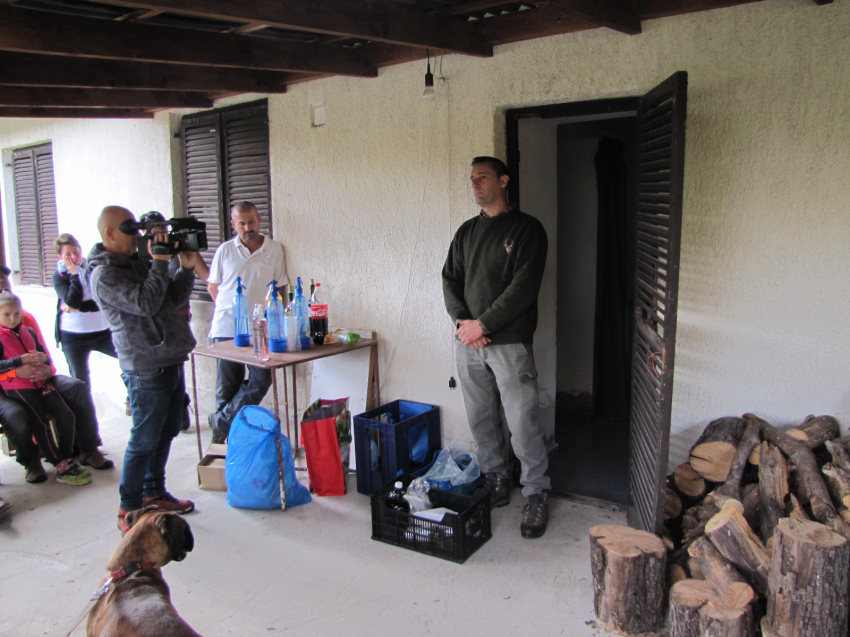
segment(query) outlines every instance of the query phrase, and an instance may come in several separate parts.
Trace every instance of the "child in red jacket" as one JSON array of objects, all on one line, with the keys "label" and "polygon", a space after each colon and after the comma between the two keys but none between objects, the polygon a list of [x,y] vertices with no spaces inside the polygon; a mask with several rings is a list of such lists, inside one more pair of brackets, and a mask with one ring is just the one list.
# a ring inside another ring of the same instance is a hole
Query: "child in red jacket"
[{"label": "child in red jacket", "polygon": [[50,363],[44,348],[33,329],[21,326],[21,300],[10,292],[2,292],[0,296],[0,384],[8,397],[20,403],[27,409],[31,430],[47,461],[57,467],[57,482],[77,486],[91,483],[91,476],[88,470],[80,466],[72,459],[76,420],[73,412],[64,401],[50,380],[35,383],[29,380],[3,373],[27,364],[38,363]]}]

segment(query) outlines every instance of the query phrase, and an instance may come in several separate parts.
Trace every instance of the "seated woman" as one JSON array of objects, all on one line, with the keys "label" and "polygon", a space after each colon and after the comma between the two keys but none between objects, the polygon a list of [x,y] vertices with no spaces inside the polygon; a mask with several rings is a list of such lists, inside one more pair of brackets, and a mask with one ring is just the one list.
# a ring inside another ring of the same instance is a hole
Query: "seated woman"
[{"label": "seated woman", "polygon": [[[76,463],[73,458],[76,417],[50,380],[36,381],[5,373],[0,383],[7,397],[25,408],[30,429],[47,461],[57,468],[56,482],[77,486],[88,484],[92,481],[90,472]],[[21,300],[10,292],[2,292],[0,296],[0,372],[9,372],[28,365],[45,365],[50,363],[42,344],[33,329],[21,326]]]},{"label": "seated woman", "polygon": [[118,358],[107,323],[89,290],[84,289],[81,275],[86,265],[79,242],[70,234],[64,233],[58,236],[54,242],[54,247],[60,258],[57,265],[57,271],[52,274],[52,282],[58,297],[55,330],[57,345],[61,345],[72,376],[90,385],[89,356],[92,351],[97,351],[112,357]]}]

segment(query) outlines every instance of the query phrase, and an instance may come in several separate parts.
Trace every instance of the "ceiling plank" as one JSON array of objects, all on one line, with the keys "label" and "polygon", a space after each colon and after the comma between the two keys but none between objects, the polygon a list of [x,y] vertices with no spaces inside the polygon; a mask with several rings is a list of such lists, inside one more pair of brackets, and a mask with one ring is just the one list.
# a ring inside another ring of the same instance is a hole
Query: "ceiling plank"
[{"label": "ceiling plank", "polygon": [[115,22],[15,8],[0,3],[0,49],[14,51],[112,59],[126,59],[138,61],[175,63],[271,70],[373,77],[377,75],[377,70],[365,64],[362,53],[341,48],[294,42],[286,42],[239,35],[208,33],[186,29],[148,25],[144,23]]},{"label": "ceiling plank", "polygon": [[75,118],[98,119],[152,119],[155,115],[151,112],[139,109],[82,108],[1,107],[0,108],[0,118]]},{"label": "ceiling plank", "polygon": [[640,20],[629,6],[620,0],[608,0],[603,2],[598,0],[550,0],[551,5],[557,8],[559,7],[568,11],[578,18],[586,20],[598,26],[605,27],[630,35],[641,34],[641,25]]},{"label": "ceiling plank", "polygon": [[234,2],[230,0],[105,0],[111,4],[128,7],[153,9],[200,17],[260,23],[280,28],[358,38],[391,44],[407,45],[485,57],[492,57],[492,47],[482,41],[475,31],[462,21],[442,19],[417,10],[393,4],[387,4],[365,0],[290,0],[284,3],[277,0],[254,0],[250,2]]},{"label": "ceiling plank", "polygon": [[46,88],[41,87],[0,86],[0,106],[61,107],[102,107],[127,108],[211,108],[214,100],[202,94],[168,91],[148,91],[113,89]]},{"label": "ceiling plank", "polygon": [[316,77],[301,74],[189,65],[108,60],[0,51],[0,85],[37,86],[51,87],[168,90],[177,91],[286,93],[286,83]]},{"label": "ceiling plank", "polygon": [[756,2],[764,0],[646,0],[636,12],[641,20],[654,19],[729,7]]},{"label": "ceiling plank", "polygon": [[444,16],[470,14],[474,12],[483,11],[507,4],[506,0],[478,0],[476,1],[455,5],[429,12],[433,15],[438,16]]},{"label": "ceiling plank", "polygon": [[553,5],[546,5],[535,9],[497,16],[476,21],[477,27],[488,42],[495,46],[537,38],[598,28],[596,24],[578,17],[561,7]]}]

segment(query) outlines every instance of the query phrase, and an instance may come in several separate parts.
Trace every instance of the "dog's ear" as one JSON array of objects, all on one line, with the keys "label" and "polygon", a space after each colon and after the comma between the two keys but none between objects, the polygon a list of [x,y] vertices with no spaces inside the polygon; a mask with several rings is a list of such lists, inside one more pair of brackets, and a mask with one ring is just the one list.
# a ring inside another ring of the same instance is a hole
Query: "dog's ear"
[{"label": "dog's ear", "polygon": [[169,545],[170,553],[170,560],[181,562],[194,547],[194,538],[188,523],[178,515],[173,513],[160,516],[156,521],[159,532]]},{"label": "dog's ear", "polygon": [[143,516],[151,511],[158,510],[160,509],[155,506],[147,506],[145,508],[128,512],[126,515],[125,519],[129,527],[132,528]]}]

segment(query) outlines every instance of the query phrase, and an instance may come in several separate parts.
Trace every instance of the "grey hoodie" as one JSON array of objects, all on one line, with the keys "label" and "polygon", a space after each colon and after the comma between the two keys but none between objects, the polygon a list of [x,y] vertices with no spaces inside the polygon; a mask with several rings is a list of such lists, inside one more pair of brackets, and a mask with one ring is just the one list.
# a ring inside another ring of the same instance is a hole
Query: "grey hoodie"
[{"label": "grey hoodie", "polygon": [[196,343],[187,321],[176,310],[190,298],[194,280],[194,270],[179,267],[173,278],[169,277],[169,262],[164,260],[145,261],[135,255],[128,257],[106,252],[102,243],[96,243],[88,256],[89,267],[83,276],[90,282],[91,290],[109,325],[121,368],[125,370],[149,370],[185,362]]}]

